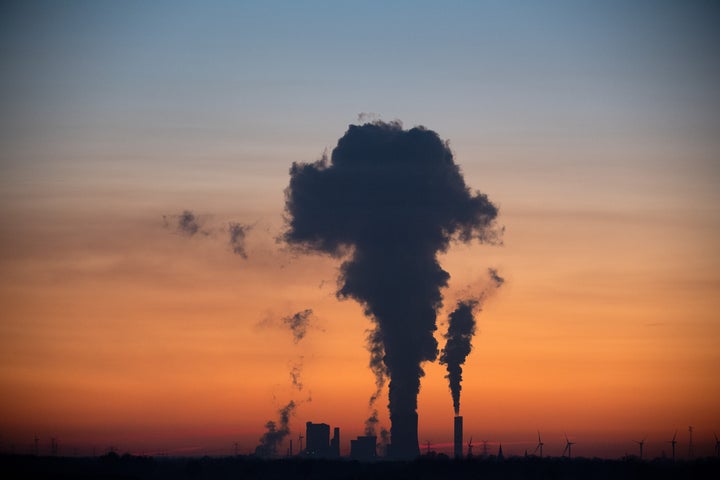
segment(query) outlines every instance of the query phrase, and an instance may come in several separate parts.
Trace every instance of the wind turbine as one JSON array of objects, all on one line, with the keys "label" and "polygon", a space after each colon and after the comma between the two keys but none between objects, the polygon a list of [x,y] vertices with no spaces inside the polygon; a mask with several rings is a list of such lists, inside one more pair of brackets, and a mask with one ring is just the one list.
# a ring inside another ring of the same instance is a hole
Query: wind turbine
[{"label": "wind turbine", "polygon": [[468,443],[468,453],[467,457],[470,458],[472,458],[472,452],[473,446],[472,441],[472,437],[470,437],[470,439]]},{"label": "wind turbine", "polygon": [[638,441],[633,440],[633,442],[638,444],[639,446],[640,455],[639,457],[641,461],[643,458],[643,449],[646,438],[646,437],[642,439],[644,440]]},{"label": "wind turbine", "polygon": [[691,460],[694,456],[693,435],[694,427],[689,425],[688,429],[689,433],[688,455],[688,456]]},{"label": "wind turbine", "polygon": [[568,438],[566,434],[565,433],[566,443],[565,448],[564,448],[562,456],[564,457],[565,456],[565,452],[567,452],[568,456],[568,458],[572,458],[571,449],[572,445],[573,445],[577,442],[570,442]]},{"label": "wind turbine", "polygon": [[676,429],[672,439],[673,440],[666,442],[671,444],[672,452],[672,459],[674,463],[676,458],[675,454],[675,450],[677,442],[676,440],[677,434],[678,433]]},{"label": "wind turbine", "polygon": [[716,457],[720,457],[720,440],[717,435],[718,434],[714,433],[715,441],[716,439],[715,449],[715,453]]},{"label": "wind turbine", "polygon": [[538,443],[533,453],[534,455],[539,449],[539,455],[541,459],[543,456],[543,447],[544,443],[542,442],[541,437],[539,430],[538,431]]}]

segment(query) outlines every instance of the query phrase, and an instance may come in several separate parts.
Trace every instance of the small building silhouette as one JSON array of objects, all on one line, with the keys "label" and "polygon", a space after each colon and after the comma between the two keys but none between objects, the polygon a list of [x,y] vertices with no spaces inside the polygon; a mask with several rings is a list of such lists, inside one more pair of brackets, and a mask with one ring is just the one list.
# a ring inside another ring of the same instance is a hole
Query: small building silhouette
[{"label": "small building silhouette", "polygon": [[376,456],[377,436],[360,436],[355,440],[351,440],[351,449],[350,454],[352,459],[363,461],[370,461],[376,459],[377,455]]}]

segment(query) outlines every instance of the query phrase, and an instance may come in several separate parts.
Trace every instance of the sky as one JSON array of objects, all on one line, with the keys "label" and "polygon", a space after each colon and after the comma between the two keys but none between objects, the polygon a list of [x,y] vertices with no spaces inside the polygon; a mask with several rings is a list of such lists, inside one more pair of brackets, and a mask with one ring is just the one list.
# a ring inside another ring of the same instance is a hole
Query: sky
[{"label": "sky", "polygon": [[[342,428],[342,453],[349,452],[349,439],[361,434],[374,384],[365,343],[372,324],[355,301],[335,298],[340,258],[296,252],[278,240],[285,228],[284,205],[292,162],[314,162],[332,150],[352,123],[401,120],[406,128],[423,125],[447,140],[468,184],[499,206],[498,223],[506,228],[502,245],[456,244],[438,258],[451,277],[437,318],[439,343],[456,300],[488,286],[487,268],[496,268],[506,283],[486,299],[465,368],[461,403],[466,436],[519,455],[534,449],[540,429],[547,455],[561,455],[567,433],[575,455],[617,457],[638,450],[633,441],[647,437],[645,455],[660,457],[677,429],[680,455],[687,455],[688,426],[693,424],[696,454],[711,454],[720,428],[720,318],[720,54],[720,9],[711,1],[251,2],[100,1],[3,1],[0,12],[0,376],[0,451],[30,452],[35,435],[43,452],[56,437],[64,454],[104,452],[111,446],[125,452],[218,455],[253,451],[265,427],[291,399],[298,404],[289,426],[295,442],[308,420]],[[440,451],[451,451],[453,407],[443,365],[425,363],[418,408],[420,441]],[[312,309],[305,337],[296,341],[283,318]],[[234,252],[228,233],[235,222],[247,226],[242,255]],[[378,402],[380,425],[389,428],[386,389]],[[178,227],[185,211],[192,212],[196,233]],[[302,372],[302,390],[291,382],[294,366]]]}]

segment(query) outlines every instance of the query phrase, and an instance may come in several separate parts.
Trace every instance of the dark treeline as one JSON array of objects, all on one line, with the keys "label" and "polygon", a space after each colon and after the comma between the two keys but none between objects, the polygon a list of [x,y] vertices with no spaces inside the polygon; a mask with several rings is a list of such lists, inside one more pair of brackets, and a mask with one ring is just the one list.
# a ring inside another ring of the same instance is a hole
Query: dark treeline
[{"label": "dark treeline", "polygon": [[423,458],[410,462],[394,462],[386,461],[367,463],[345,460],[312,460],[290,459],[267,460],[251,457],[157,458],[110,454],[95,458],[42,457],[11,455],[0,456],[0,477],[6,479],[61,479],[65,478],[100,479],[282,479],[390,479],[394,480],[415,479],[446,479],[450,480],[475,479],[491,480],[496,479],[611,479],[616,480],[645,478],[654,479],[720,479],[720,459],[711,458],[673,463],[667,460],[641,461],[636,459],[624,460],[540,458],[512,458],[501,461],[494,459],[475,459],[456,461],[445,458]]}]

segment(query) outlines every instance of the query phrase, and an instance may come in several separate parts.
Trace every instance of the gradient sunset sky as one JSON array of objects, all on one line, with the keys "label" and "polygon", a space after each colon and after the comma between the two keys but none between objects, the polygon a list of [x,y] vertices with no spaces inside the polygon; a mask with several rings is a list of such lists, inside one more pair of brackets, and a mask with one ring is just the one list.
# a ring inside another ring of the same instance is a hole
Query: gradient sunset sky
[{"label": "gradient sunset sky", "polygon": [[[36,1],[2,2],[0,18],[0,451],[26,453],[37,434],[42,452],[49,452],[50,437],[58,437],[62,454],[104,452],[111,444],[123,452],[217,455],[253,451],[265,426],[290,399],[299,404],[290,424],[295,442],[308,420],[342,428],[342,453],[362,430],[374,384],[364,340],[372,325],[355,301],[335,298],[339,259],[295,253],[276,240],[283,230],[284,194],[292,162],[313,162],[332,150],[349,125],[367,120],[401,120],[407,129],[422,124],[448,140],[469,186],[486,194],[500,207],[499,223],[505,227],[504,246],[454,245],[440,262],[452,276],[438,320],[439,343],[455,300],[487,286],[487,268],[496,268],[507,282],[486,301],[465,371],[462,400],[466,439],[501,441],[506,456],[533,449],[542,430],[546,455],[561,455],[566,431],[576,456],[637,454],[635,441],[647,436],[645,455],[660,456],[677,429],[680,455],[687,455],[688,425],[694,425],[696,454],[711,454],[720,425],[720,10],[715,1],[653,1],[304,2]],[[450,452],[453,409],[443,365],[426,364],[419,400],[419,440]],[[281,319],[308,308],[314,311],[305,337],[296,343]],[[251,226],[245,240],[246,259],[234,252],[227,238],[231,221]],[[198,232],[191,236],[176,227],[184,210],[197,216]],[[379,403],[381,424],[389,429],[386,390]],[[290,372],[301,368],[303,389],[292,386]]]}]

